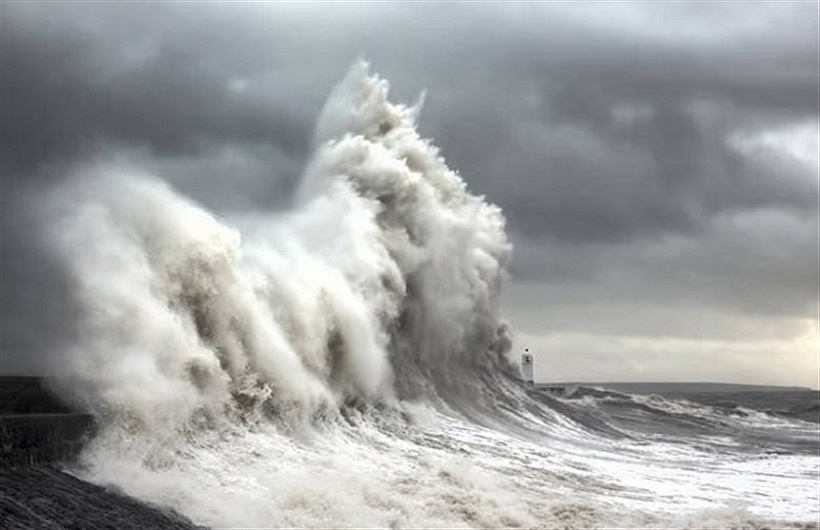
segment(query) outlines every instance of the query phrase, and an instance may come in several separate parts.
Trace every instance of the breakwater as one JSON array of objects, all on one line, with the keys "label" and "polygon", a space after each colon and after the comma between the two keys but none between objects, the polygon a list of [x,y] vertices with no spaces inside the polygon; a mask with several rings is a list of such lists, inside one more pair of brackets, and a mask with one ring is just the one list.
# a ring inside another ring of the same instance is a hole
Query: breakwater
[{"label": "breakwater", "polygon": [[32,377],[15,377],[5,376],[0,378],[0,465],[7,468],[29,465],[44,464],[73,458],[81,449],[84,443],[94,432],[94,421],[92,415],[74,412],[48,390],[43,379]]},{"label": "breakwater", "polygon": [[39,378],[2,376],[0,380],[0,528],[7,530],[28,529],[101,528],[190,530],[198,527],[176,513],[159,509],[130,498],[113,489],[85,482],[68,472],[64,466],[77,456],[95,429],[94,416],[73,411],[49,391],[45,381]]}]

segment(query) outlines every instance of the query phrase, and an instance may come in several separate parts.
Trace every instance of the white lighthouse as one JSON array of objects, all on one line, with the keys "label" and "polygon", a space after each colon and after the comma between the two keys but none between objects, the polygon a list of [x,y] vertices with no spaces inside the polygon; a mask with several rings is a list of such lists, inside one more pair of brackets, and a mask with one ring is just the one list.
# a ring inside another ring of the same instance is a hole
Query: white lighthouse
[{"label": "white lighthouse", "polygon": [[528,348],[527,348],[522,356],[521,367],[521,371],[523,379],[528,383],[533,384],[534,380],[533,357]]}]

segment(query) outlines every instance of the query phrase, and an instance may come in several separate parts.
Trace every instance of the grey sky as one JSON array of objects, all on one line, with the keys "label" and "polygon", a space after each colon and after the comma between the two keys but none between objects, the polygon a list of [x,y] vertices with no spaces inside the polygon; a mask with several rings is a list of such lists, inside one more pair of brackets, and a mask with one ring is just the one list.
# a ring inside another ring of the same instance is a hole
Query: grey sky
[{"label": "grey sky", "polygon": [[164,176],[180,190],[217,211],[286,206],[310,147],[312,128],[326,94],[358,55],[391,81],[394,98],[410,102],[428,90],[420,125],[475,190],[503,207],[516,248],[505,308],[517,331],[516,348],[533,347],[543,379],[701,379],[817,385],[818,244],[818,13],[814,2],[738,3],[342,4],[2,3],[2,347],[5,370],[30,369],[38,355],[69,333],[64,280],[35,242],[37,227],[29,199],[45,192],[75,161],[114,156]]}]

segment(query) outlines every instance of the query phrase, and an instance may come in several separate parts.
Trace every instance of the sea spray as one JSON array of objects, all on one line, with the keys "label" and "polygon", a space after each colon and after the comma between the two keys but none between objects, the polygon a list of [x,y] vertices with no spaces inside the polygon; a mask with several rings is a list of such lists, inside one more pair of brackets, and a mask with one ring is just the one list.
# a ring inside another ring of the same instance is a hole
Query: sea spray
[{"label": "sea spray", "polygon": [[464,183],[414,127],[417,109],[389,103],[387,82],[369,74],[366,64],[358,61],[327,101],[316,129],[314,155],[305,172],[293,210],[237,219],[220,219],[175,192],[158,178],[111,167],[98,167],[60,189],[55,196],[70,204],[56,224],[55,239],[73,278],[80,317],[77,343],[68,350],[60,371],[73,396],[101,415],[124,414],[148,423],[182,426],[196,415],[215,417],[249,408],[264,409],[270,417],[309,417],[319,411],[361,399],[365,402],[434,395],[464,380],[474,369],[495,366],[509,344],[498,314],[499,293],[510,251],[500,210],[468,192]]}]

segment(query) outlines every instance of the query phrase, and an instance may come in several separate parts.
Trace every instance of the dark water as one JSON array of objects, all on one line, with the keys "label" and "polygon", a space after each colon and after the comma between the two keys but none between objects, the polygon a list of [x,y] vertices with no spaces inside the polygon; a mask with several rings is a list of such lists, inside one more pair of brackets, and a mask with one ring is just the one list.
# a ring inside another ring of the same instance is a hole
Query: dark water
[{"label": "dark water", "polygon": [[673,392],[660,394],[629,394],[601,388],[580,386],[571,390],[565,397],[552,404],[553,408],[572,407],[565,412],[575,420],[604,434],[634,438],[643,438],[690,444],[703,440],[698,446],[715,451],[737,452],[741,451],[767,454],[803,454],[820,455],[820,392],[813,391],[759,392]]},{"label": "dark water", "polygon": [[820,423],[820,391],[789,391],[785,392],[735,392],[717,393],[713,392],[705,393],[670,393],[665,395],[670,398],[686,400],[692,402],[710,406],[729,414],[743,414],[749,410],[761,412],[777,417],[792,418],[814,423]]}]

